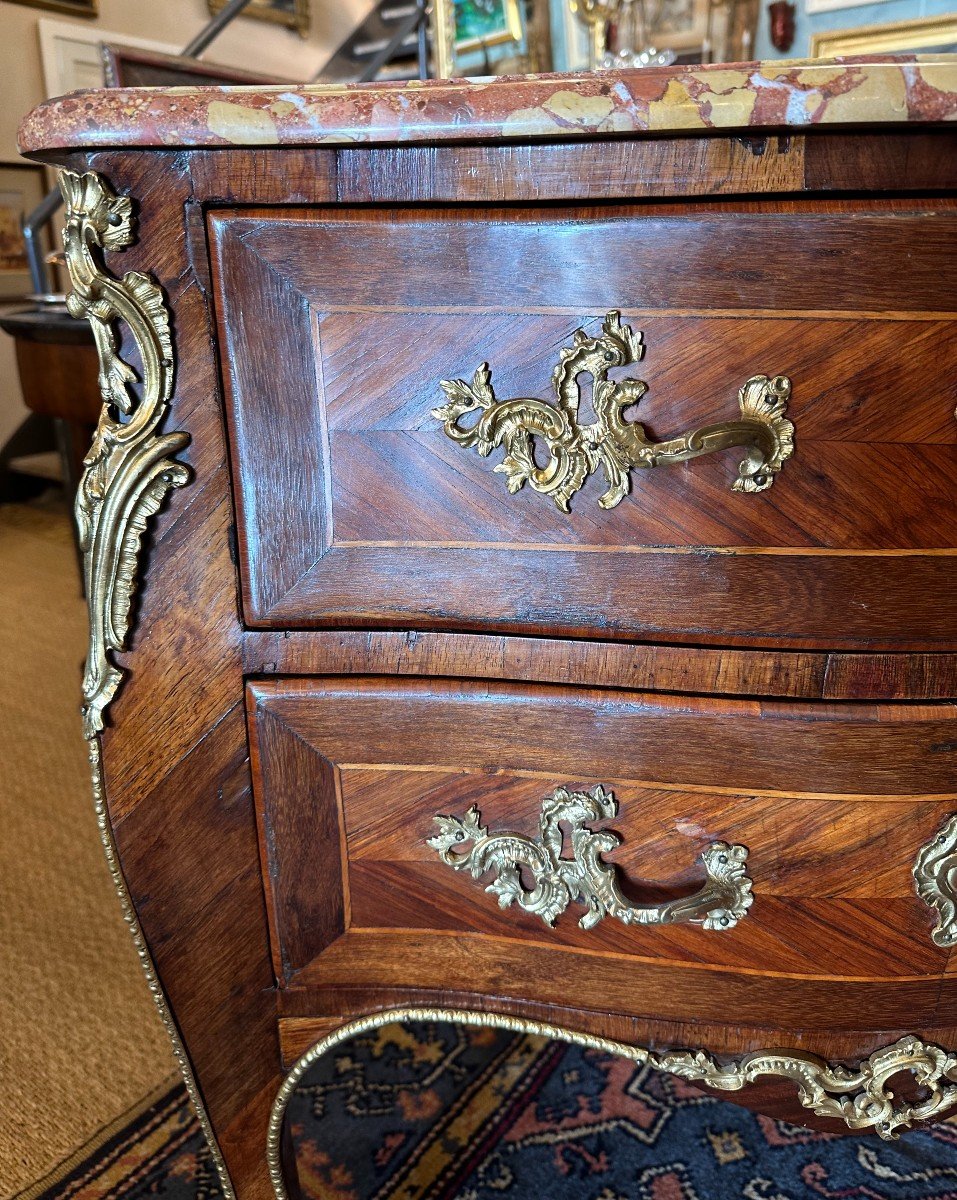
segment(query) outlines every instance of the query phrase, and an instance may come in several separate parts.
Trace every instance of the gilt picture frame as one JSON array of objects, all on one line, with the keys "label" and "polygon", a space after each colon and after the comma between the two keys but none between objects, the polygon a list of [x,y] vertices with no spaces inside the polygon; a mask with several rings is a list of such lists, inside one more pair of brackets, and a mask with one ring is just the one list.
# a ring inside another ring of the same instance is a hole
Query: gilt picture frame
[{"label": "gilt picture frame", "polygon": [[442,79],[456,75],[456,58],[510,43],[518,45],[524,37],[524,29],[521,0],[432,0],[432,24],[434,67],[436,75]]},{"label": "gilt picture frame", "polygon": [[897,53],[957,53],[957,15],[952,13],[947,15],[837,30],[824,31],[811,35],[810,56],[814,58],[831,58],[840,56]]},{"label": "gilt picture frame", "polygon": [[[296,31],[303,38],[308,37],[311,21],[310,0],[250,0],[249,4],[242,10],[240,17],[246,17],[281,25]],[[208,9],[211,15],[217,15],[225,6],[228,0],[207,0]]]}]

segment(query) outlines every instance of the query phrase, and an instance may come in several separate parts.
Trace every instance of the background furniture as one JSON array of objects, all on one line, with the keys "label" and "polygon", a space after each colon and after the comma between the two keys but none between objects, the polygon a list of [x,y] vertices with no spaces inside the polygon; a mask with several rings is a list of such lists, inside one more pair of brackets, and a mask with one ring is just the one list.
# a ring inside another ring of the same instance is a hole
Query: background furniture
[{"label": "background furniture", "polygon": [[[84,719],[108,855],[161,1009],[236,1193],[251,1200],[295,1187],[282,1130],[286,1099],[311,1057],[346,1033],[422,1008],[593,1039],[777,1114],[884,1132],[957,1104],[957,1000],[952,961],[957,664],[954,565],[957,165],[957,65],[945,62],[676,71],[376,89],[103,92],[43,105],[22,126],[23,149],[62,168],[74,306],[96,329],[110,408],[80,495],[91,622]],[[140,534],[152,531],[133,638],[127,635]]]},{"label": "background furniture", "polygon": [[14,337],[17,363],[24,402],[31,412],[52,418],[55,423],[64,487],[71,498],[75,492],[81,475],[83,458],[90,444],[102,403],[98,382],[98,365],[93,336],[88,324],[76,320],[64,311],[46,307],[0,313],[0,329]]}]

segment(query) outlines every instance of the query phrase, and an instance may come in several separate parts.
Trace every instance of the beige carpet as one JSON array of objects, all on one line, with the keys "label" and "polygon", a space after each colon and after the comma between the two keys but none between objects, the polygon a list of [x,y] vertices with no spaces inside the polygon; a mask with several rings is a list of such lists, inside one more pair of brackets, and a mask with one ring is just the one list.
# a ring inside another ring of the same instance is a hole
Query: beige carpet
[{"label": "beige carpet", "polygon": [[80,665],[84,655],[85,621],[67,511],[61,500],[48,498],[28,504],[0,506],[0,1200],[22,1192],[175,1071],[165,1034],[148,993],[110,880],[93,817],[84,747],[78,717]]}]

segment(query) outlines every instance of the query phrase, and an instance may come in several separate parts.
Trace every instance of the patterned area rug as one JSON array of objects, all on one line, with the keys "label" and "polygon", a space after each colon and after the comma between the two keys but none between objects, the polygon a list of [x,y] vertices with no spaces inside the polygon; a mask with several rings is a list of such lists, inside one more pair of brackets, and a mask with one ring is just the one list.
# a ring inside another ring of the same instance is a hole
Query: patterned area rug
[{"label": "patterned area rug", "polygon": [[[947,1123],[910,1132],[894,1143],[883,1143],[875,1135],[839,1137],[805,1131],[696,1092],[674,1078],[593,1051],[500,1031],[420,1023],[388,1026],[340,1046],[307,1074],[289,1109],[304,1193],[308,1200],[802,1200],[957,1200],[957,1128]],[[204,1144],[180,1086],[149,1102],[135,1117],[42,1190],[32,1190],[31,1200],[111,1200],[159,1197],[169,1200],[212,1200],[219,1192]]]}]

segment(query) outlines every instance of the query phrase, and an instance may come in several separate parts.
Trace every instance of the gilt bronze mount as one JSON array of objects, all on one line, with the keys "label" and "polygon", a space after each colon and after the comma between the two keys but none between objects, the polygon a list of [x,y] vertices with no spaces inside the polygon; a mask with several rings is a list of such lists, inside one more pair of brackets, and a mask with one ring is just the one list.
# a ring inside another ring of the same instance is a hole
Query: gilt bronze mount
[{"label": "gilt bronze mount", "polygon": [[[169,316],[161,288],[151,276],[133,270],[116,280],[102,266],[102,252],[121,250],[133,242],[132,200],[116,194],[100,175],[61,170],[58,181],[67,208],[63,237],[67,265],[73,289],[67,301],[71,315],[89,320],[98,352],[103,408],[76,497],[75,512],[83,561],[90,622],[90,641],[83,682],[84,734],[91,739],[103,726],[103,715],[123,676],[109,654],[125,649],[136,579],[140,541],[149,517],[157,512],[169,490],[189,481],[189,468],[171,457],[190,442],[187,433],[158,433],[172,393],[173,357]],[[142,365],[142,379],[120,356],[114,323],[124,321],[134,338]]]},{"label": "gilt bronze mount", "polygon": [[[747,451],[731,488],[751,494],[768,489],[794,449],[794,426],[785,416],[792,385],[787,377],[752,376],[738,391],[739,418],[703,426],[666,441],[652,442],[641,423],[625,420],[622,414],[644,396],[649,385],[638,379],[609,380],[610,370],[639,362],[644,350],[641,333],[622,323],[619,311],[607,312],[599,337],[591,337],[581,328],[575,332],[571,345],[562,349],[552,378],[556,404],[530,397],[499,400],[494,394],[489,363],[480,364],[470,384],[459,378],[440,381],[447,403],[433,410],[450,439],[485,456],[500,445],[505,451],[504,461],[493,469],[506,475],[508,491],[515,494],[527,482],[533,489],[551,497],[560,511],[570,512],[570,501],[592,473],[602,470],[608,487],[597,503],[606,510],[617,506],[631,488],[630,471],[679,463],[731,447],[740,446]],[[577,378],[583,373],[593,377],[592,404],[597,420],[587,424],[580,423],[581,389]],[[548,451],[548,463],[539,467],[535,455],[536,441]],[[479,419],[464,426],[461,419],[477,413]]]},{"label": "gilt bronze mount", "polygon": [[[626,924],[651,925],[698,923],[710,930],[729,930],[745,917],[752,902],[752,882],[746,873],[747,848],[718,841],[707,847],[702,856],[707,880],[695,894],[656,905],[632,905],[620,890],[617,868],[601,859],[620,844],[620,836],[609,830],[592,831],[586,823],[615,818],[619,809],[613,794],[599,785],[588,792],[574,792],[559,786],[542,802],[539,839],[513,832],[490,834],[474,805],[462,819],[452,816],[435,816],[440,831],[427,842],[454,870],[468,870],[474,879],[494,870],[495,878],[485,891],[497,896],[502,909],[514,904],[539,917],[550,927],[572,902],[584,903],[587,910],[578,923],[587,931],[608,915]],[[572,858],[563,857],[563,824],[567,825]],[[533,879],[533,887],[524,886],[523,871]]]},{"label": "gilt bronze mount", "polygon": [[918,854],[912,871],[918,896],[937,912],[937,924],[930,936],[934,943],[944,949],[957,945],[957,814],[952,814],[935,837],[922,846]]}]

